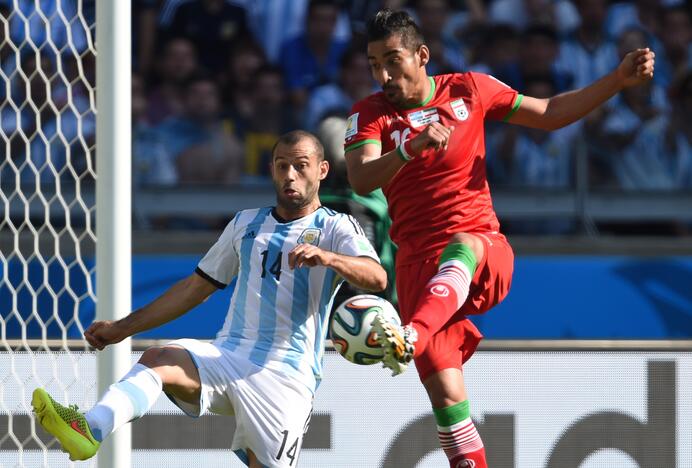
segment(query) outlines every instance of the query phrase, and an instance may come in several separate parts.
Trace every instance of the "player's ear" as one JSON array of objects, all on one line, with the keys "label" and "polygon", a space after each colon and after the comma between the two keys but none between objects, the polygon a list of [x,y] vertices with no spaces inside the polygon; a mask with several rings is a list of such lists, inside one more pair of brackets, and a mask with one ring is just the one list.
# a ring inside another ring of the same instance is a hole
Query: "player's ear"
[{"label": "player's ear", "polygon": [[430,51],[428,47],[424,44],[422,44],[419,48],[417,52],[420,61],[420,65],[423,66],[427,65],[430,59]]},{"label": "player's ear", "polygon": [[324,180],[326,177],[328,173],[330,166],[328,161],[324,160],[320,161],[320,171],[319,180]]}]

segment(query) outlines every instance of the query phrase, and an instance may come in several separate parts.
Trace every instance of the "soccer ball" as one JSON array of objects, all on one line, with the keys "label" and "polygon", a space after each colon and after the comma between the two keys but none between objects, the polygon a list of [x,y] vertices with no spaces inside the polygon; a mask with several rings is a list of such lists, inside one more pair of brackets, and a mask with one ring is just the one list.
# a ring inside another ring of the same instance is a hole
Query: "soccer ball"
[{"label": "soccer ball", "polygon": [[330,335],[335,348],[341,355],[351,362],[362,365],[368,365],[383,361],[383,351],[376,339],[376,334],[372,329],[372,322],[376,315],[380,311],[390,320],[400,324],[400,320],[397,311],[388,301],[377,296],[364,294],[352,297],[342,303],[333,313],[330,323]]}]

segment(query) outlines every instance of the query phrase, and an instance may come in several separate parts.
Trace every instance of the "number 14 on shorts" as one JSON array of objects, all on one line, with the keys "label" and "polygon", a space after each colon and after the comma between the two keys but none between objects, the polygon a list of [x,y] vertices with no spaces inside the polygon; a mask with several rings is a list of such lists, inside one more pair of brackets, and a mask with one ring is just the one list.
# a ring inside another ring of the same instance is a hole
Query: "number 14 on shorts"
[{"label": "number 14 on shorts", "polygon": [[287,447],[289,440],[290,442],[289,431],[287,430],[282,431],[283,437],[281,445],[279,450],[275,458],[279,460],[285,455],[290,461],[289,466],[292,466],[294,462],[299,449],[301,440],[302,438],[302,434],[295,438],[295,439],[291,445]]}]

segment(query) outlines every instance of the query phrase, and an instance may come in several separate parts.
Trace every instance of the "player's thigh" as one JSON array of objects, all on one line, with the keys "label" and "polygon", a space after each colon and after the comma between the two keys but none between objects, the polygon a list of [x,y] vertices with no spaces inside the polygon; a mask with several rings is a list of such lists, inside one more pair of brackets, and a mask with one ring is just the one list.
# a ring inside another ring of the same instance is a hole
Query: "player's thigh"
[{"label": "player's thigh", "polygon": [[476,238],[481,240],[484,245],[483,257],[479,258],[476,271],[472,280],[468,297],[461,310],[462,315],[481,314],[498,304],[506,297],[510,289],[514,265],[514,255],[512,249],[504,235],[496,232],[488,232],[486,233],[472,233]]},{"label": "player's thigh", "polygon": [[403,265],[397,265],[396,270],[396,283],[399,313],[402,319],[403,323],[407,323],[415,311],[415,309],[421,297],[426,290],[425,286],[436,273],[438,265],[438,258],[431,257],[415,263]]},{"label": "player's thigh", "polygon": [[[223,349],[215,344],[192,339],[179,339],[165,345],[187,354],[193,367],[186,367],[184,377],[176,373],[176,382],[164,387],[164,391],[171,401],[189,416],[198,417],[208,411],[220,414],[233,415],[233,408],[228,396],[228,389],[236,381],[242,379],[242,369],[227,356]],[[195,379],[195,385],[188,385],[187,379]]]},{"label": "player's thigh", "polygon": [[192,358],[187,350],[181,346],[173,344],[168,344],[163,346],[148,348],[138,362],[154,370],[161,378],[165,392],[185,401],[198,401],[201,388],[201,382],[198,370]]},{"label": "player's thigh", "polygon": [[[477,267],[470,286],[469,301],[476,301],[476,294],[481,296],[486,288],[494,288],[496,282],[499,287],[498,292],[506,294],[509,285],[504,286],[511,278],[513,266],[513,256],[511,248],[502,234],[496,233],[456,233],[449,237],[449,244],[456,243],[462,243],[470,247],[474,253],[477,263]],[[399,302],[400,314],[406,322],[414,312],[416,307],[425,293],[428,282],[438,272],[440,256],[438,255],[410,264],[396,266],[396,285]],[[472,306],[469,311],[463,313],[480,313]],[[486,297],[481,297],[483,304],[489,303]]]},{"label": "player's thigh", "polygon": [[456,233],[452,235],[448,243],[449,244],[463,244],[469,247],[473,252],[477,260],[480,261],[485,257],[486,244],[481,236],[475,233],[470,233],[464,232],[462,233]]},{"label": "player's thigh", "polygon": [[251,450],[264,467],[287,467],[296,466],[312,410],[313,395],[311,391],[302,384],[276,371],[260,368],[246,376],[243,381],[233,386],[231,398],[236,416],[236,429],[232,446],[234,450]]}]

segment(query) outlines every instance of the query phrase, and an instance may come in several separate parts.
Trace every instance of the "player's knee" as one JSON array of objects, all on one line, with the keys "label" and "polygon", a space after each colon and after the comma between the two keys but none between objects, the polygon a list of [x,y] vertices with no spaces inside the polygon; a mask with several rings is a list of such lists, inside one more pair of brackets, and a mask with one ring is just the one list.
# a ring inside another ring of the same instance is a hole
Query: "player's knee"
[{"label": "player's knee", "polygon": [[162,347],[153,347],[145,350],[139,360],[139,363],[144,365],[150,368],[156,367],[159,361],[162,350]]},{"label": "player's knee", "polygon": [[483,257],[485,246],[482,240],[477,236],[472,234],[466,233],[455,233],[452,237],[449,242],[450,244],[455,243],[460,243],[466,245],[471,248],[478,262]]},{"label": "player's knee", "polygon": [[149,348],[144,352],[139,361],[142,364],[150,368],[162,367],[163,366],[174,365],[176,362],[177,349],[163,346],[163,347],[158,346]]}]

